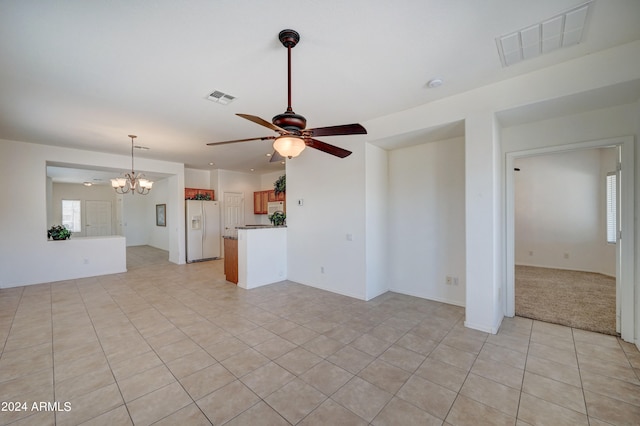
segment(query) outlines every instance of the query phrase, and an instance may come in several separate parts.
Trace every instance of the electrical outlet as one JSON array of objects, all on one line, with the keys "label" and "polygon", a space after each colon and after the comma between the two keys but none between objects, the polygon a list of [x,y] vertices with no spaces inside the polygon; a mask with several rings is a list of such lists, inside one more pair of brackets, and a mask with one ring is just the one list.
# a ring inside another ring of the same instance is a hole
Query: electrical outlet
[{"label": "electrical outlet", "polygon": [[324,269],[324,266],[322,266],[320,267],[320,271],[323,275],[325,271]]},{"label": "electrical outlet", "polygon": [[453,281],[452,277],[450,276],[446,276],[446,285],[452,285]]},{"label": "electrical outlet", "polygon": [[459,285],[459,281],[458,277],[453,277],[453,284],[454,286],[458,286]]},{"label": "electrical outlet", "polygon": [[528,252],[529,256],[533,256],[534,251],[533,253],[533,251],[530,251]]},{"label": "electrical outlet", "polygon": [[569,253],[564,253],[564,259],[569,259],[570,255],[569,257]]}]

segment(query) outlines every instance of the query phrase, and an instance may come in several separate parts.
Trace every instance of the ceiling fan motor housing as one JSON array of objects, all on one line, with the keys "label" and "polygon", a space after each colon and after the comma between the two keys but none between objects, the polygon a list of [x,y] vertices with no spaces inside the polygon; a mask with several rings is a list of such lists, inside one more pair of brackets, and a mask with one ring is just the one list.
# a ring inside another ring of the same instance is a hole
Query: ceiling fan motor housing
[{"label": "ceiling fan motor housing", "polygon": [[299,33],[294,30],[290,29],[284,29],[279,34],[279,39],[283,45],[283,46],[287,48],[291,47],[292,48],[296,46],[300,39]]},{"label": "ceiling fan motor housing", "polygon": [[[294,112],[291,106],[291,49],[296,46],[300,39],[299,33],[288,28],[279,32],[279,39],[283,46],[287,48],[288,59],[287,64],[287,83],[288,105],[286,111],[273,117],[271,123],[259,117],[247,114],[237,114],[238,116],[275,131],[281,136],[271,136],[210,143],[206,145],[213,145],[260,140],[274,140],[274,147],[278,153],[289,158],[296,157],[305,146],[342,158],[349,156],[352,152],[313,138],[319,136],[332,136],[366,134],[366,130],[359,124],[352,124],[306,129],[307,122],[306,118]],[[285,152],[295,152],[297,148],[297,152],[290,155]]]},{"label": "ceiling fan motor housing", "polygon": [[292,132],[299,132],[306,128],[306,118],[288,109],[285,113],[279,114],[273,117],[272,122],[273,124],[286,130]]}]

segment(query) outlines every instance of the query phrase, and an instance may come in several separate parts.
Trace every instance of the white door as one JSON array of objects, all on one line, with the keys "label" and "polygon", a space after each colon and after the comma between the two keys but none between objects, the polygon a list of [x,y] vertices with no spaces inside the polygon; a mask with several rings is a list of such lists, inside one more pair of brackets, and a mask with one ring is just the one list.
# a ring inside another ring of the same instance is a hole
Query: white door
[{"label": "white door", "polygon": [[112,235],[112,210],[110,201],[86,201],[86,219],[85,224],[86,236],[108,236]]},{"label": "white door", "polygon": [[236,227],[244,225],[244,197],[242,193],[225,192],[223,197],[224,203],[224,236],[237,237],[237,231]]}]

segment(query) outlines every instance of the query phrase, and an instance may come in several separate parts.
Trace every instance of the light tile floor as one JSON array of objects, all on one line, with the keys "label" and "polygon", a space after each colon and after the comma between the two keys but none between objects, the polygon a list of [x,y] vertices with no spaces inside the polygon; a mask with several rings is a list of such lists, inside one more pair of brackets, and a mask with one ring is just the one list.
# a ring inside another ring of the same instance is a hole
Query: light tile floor
[{"label": "light tile floor", "polygon": [[[179,266],[166,262],[166,252],[143,247],[129,250],[128,273],[0,290],[0,423],[22,425],[128,425],[222,425],[431,425],[640,424],[640,354],[634,346],[613,337],[520,318],[504,318],[499,334],[493,335],[463,328],[463,308],[388,292],[368,303],[286,281],[246,292],[223,280],[221,260]],[[32,403],[60,402],[59,411],[35,410]],[[26,402],[26,410],[16,411],[15,402]]]}]

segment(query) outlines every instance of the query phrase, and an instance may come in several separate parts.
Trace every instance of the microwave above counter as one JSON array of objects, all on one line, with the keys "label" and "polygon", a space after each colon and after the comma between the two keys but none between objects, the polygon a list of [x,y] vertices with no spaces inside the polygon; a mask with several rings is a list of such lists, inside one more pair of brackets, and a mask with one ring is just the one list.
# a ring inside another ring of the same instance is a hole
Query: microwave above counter
[{"label": "microwave above counter", "polygon": [[268,202],[267,205],[267,214],[270,215],[278,211],[283,212],[285,211],[284,202],[285,201],[277,201],[273,202]]}]

